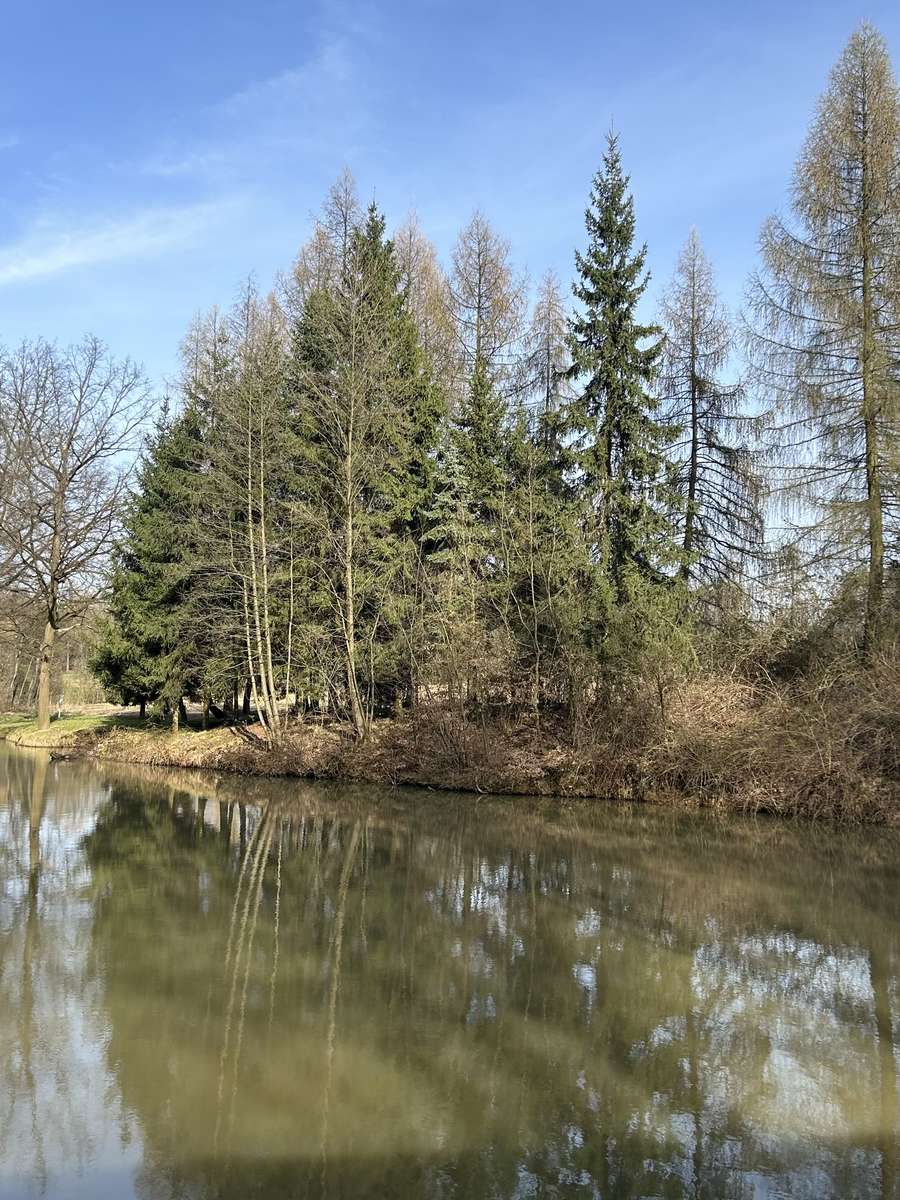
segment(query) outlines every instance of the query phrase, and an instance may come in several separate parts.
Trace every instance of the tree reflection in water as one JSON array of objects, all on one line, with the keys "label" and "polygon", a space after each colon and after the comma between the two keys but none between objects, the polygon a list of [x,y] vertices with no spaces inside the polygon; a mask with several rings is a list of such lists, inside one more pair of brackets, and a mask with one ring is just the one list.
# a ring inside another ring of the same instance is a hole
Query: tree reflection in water
[{"label": "tree reflection in water", "polygon": [[[428,1196],[897,1197],[897,843],[883,832],[853,834],[776,824],[677,818],[658,811],[540,805],[343,789],[107,769],[78,777],[102,802],[83,844],[79,888],[88,912],[78,942],[85,973],[71,984],[73,1000],[93,998],[102,1028],[103,1084],[143,1137],[134,1190],[145,1197]],[[2,978],[7,1011],[19,1014],[15,1029],[0,1016],[4,1039],[22,1038],[25,984],[13,985],[5,953]],[[12,785],[6,811],[22,811],[25,780]],[[44,941],[65,935],[42,914],[36,924]],[[3,863],[7,879],[22,868]]]},{"label": "tree reflection in water", "polygon": [[140,1131],[133,1116],[119,1102],[117,1085],[105,1066],[102,991],[88,962],[94,909],[85,891],[90,879],[80,844],[108,790],[90,769],[52,764],[45,752],[5,754],[0,746],[0,1199],[62,1194],[71,1200],[95,1195],[86,1173],[99,1167],[109,1195],[129,1195],[129,1181],[140,1159]]}]

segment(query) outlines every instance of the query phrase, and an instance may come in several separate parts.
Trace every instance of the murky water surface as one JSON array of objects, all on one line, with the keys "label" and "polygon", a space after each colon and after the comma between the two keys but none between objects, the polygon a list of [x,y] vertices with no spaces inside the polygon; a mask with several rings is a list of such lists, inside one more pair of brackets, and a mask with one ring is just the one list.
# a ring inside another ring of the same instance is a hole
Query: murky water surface
[{"label": "murky water surface", "polygon": [[900,1197],[898,1102],[900,860],[896,836],[623,810],[235,780],[68,763],[0,749],[0,1199],[46,1196],[80,1200],[332,1197],[809,1197]]}]

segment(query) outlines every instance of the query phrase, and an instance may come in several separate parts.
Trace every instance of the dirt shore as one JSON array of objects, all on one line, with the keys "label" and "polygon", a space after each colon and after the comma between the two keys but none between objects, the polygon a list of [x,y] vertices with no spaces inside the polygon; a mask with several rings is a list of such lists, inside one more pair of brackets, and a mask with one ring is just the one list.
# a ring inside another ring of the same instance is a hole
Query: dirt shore
[{"label": "dirt shore", "polygon": [[702,738],[682,724],[679,736],[653,737],[640,730],[632,742],[624,744],[617,730],[576,747],[559,727],[537,726],[525,719],[484,728],[441,712],[376,722],[369,738],[360,744],[341,724],[295,723],[277,747],[268,748],[259,726],[218,727],[204,732],[193,727],[176,732],[118,711],[63,717],[41,733],[26,717],[0,718],[0,736],[19,746],[43,747],[59,757],[85,756],[113,762],[150,766],[189,768],[248,776],[305,778],[391,786],[410,785],[445,790],[517,796],[639,801],[687,810],[705,808],[721,812],[762,813],[793,818],[900,826],[900,786],[896,780],[837,759],[820,766],[820,758],[786,742],[780,755],[755,742],[746,715],[711,734],[704,719]]}]

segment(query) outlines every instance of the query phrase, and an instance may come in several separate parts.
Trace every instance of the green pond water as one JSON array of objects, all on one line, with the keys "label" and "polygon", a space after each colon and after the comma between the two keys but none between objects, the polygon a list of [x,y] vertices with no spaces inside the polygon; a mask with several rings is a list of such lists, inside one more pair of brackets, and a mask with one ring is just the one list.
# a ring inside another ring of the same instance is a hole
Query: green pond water
[{"label": "green pond water", "polygon": [[341,1197],[806,1197],[900,1198],[900,938],[900,860],[897,834],[685,816],[653,810],[232,779],[63,761],[0,747],[0,1200],[40,1196],[73,1200]]}]

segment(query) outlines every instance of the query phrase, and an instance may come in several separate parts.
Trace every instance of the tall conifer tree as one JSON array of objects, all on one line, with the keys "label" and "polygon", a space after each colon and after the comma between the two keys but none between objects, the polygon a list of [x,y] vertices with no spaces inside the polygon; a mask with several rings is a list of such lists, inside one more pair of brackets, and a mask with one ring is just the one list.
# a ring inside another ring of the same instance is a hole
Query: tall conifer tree
[{"label": "tall conifer tree", "polygon": [[137,487],[125,517],[123,534],[116,549],[110,608],[112,619],[93,658],[93,668],[102,682],[129,703],[160,700],[176,719],[183,697],[194,690],[198,665],[189,622],[189,596],[193,575],[189,549],[195,492],[193,469],[197,461],[201,435],[197,414],[190,409],[174,419],[162,418],[139,471]]},{"label": "tall conifer tree", "polygon": [[645,245],[635,248],[635,209],[622,168],[617,136],[610,134],[602,166],[595,176],[585,217],[589,243],[584,253],[576,252],[577,279],[573,291],[581,307],[571,323],[570,346],[572,361],[569,377],[581,390],[561,411],[562,432],[567,443],[572,476],[584,501],[587,535],[596,566],[609,579],[619,600],[627,596],[629,574],[655,579],[673,561],[674,537],[667,515],[672,502],[666,448],[671,435],[658,416],[653,387],[662,348],[660,327],[640,321],[636,308],[648,285]]}]

